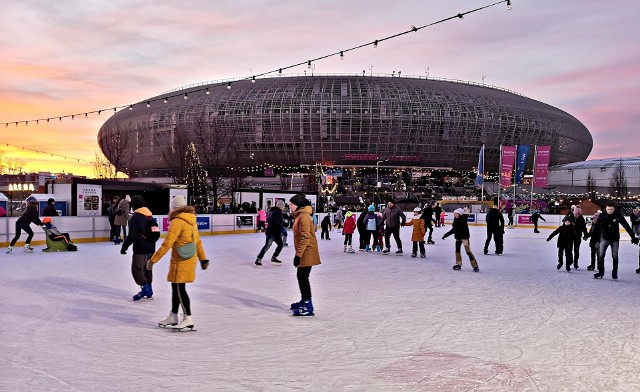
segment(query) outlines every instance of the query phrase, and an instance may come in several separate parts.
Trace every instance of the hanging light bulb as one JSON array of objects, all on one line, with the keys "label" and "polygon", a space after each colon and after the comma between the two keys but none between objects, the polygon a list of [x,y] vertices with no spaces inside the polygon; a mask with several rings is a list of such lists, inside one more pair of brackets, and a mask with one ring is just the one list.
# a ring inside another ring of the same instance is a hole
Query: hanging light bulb
[{"label": "hanging light bulb", "polygon": [[150,106],[150,102],[148,101],[146,105],[148,109]]},{"label": "hanging light bulb", "polygon": [[208,86],[206,89],[206,93],[204,94],[209,95],[210,95],[210,92]]},{"label": "hanging light bulb", "polygon": [[380,41],[376,40],[374,42],[374,48],[377,48],[378,46],[378,42]]},{"label": "hanging light bulb", "polygon": [[227,87],[227,89],[231,89],[231,82],[228,82]]},{"label": "hanging light bulb", "polygon": [[464,18],[463,14],[459,13],[457,16],[458,18],[463,19],[464,19]]},{"label": "hanging light bulb", "polygon": [[279,74],[282,74],[282,68],[279,69]]},{"label": "hanging light bulb", "polygon": [[311,60],[308,60],[307,66],[309,70],[310,68],[311,70],[312,65],[311,64]]},{"label": "hanging light bulb", "polygon": [[116,112],[116,108],[114,106],[113,110],[115,114]]},{"label": "hanging light bulb", "polygon": [[188,97],[187,93],[185,93],[183,99],[186,100],[188,99]]},{"label": "hanging light bulb", "polygon": [[344,60],[344,56],[343,51],[340,51],[340,60]]},{"label": "hanging light bulb", "polygon": [[129,110],[132,110],[133,108],[133,107],[131,104],[129,107]]},{"label": "hanging light bulb", "polygon": [[168,101],[168,99],[166,96],[163,101],[165,103],[169,102]]},{"label": "hanging light bulb", "polygon": [[253,76],[251,82],[254,83],[256,82],[255,76]]}]

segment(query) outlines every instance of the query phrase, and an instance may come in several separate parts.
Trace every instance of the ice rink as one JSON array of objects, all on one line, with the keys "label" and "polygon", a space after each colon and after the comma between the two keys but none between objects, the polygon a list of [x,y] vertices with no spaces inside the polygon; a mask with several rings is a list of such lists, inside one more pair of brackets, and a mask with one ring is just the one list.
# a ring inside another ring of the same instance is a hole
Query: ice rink
[{"label": "ice rink", "polygon": [[319,241],[322,264],[312,269],[311,280],[316,317],[292,317],[288,304],[299,299],[291,246],[282,251],[283,265],[254,266],[255,257],[264,243],[264,233],[203,237],[211,267],[206,271],[198,270],[196,283],[188,285],[196,332],[178,332],[157,328],[157,322],[168,315],[170,307],[170,285],[165,281],[169,262],[168,255],[155,267],[154,299],[132,302],[131,296],[139,291],[130,274],[130,253],[120,256],[119,247],[109,243],[79,244],[79,252],[43,253],[39,245],[31,255],[17,248],[12,254],[0,254],[0,308],[4,327],[0,333],[0,391],[13,391],[382,391],[640,391],[640,275],[636,275],[639,249],[622,233],[619,280],[611,280],[609,253],[605,278],[597,281],[587,269],[589,254],[588,242],[582,244],[579,271],[556,271],[557,251],[555,240],[545,241],[552,229],[543,228],[541,234],[522,228],[506,231],[504,256],[482,254],[486,228],[471,226],[471,244],[481,271],[474,274],[464,254],[462,271],[454,271],[454,238],[440,239],[448,227],[434,229],[435,245],[427,246],[427,259],[410,258],[410,227],[402,228],[405,256],[342,253],[342,234],[332,231],[332,241]]}]

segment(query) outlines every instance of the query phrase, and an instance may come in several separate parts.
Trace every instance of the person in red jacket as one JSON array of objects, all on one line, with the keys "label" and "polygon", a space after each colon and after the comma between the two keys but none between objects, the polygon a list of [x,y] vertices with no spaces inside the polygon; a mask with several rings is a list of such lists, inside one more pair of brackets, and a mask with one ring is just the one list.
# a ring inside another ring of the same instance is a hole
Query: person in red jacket
[{"label": "person in red jacket", "polygon": [[342,232],[344,236],[344,248],[343,252],[351,253],[355,253],[355,251],[352,247],[352,236],[356,228],[356,219],[352,212],[348,211],[345,215],[344,224]]}]

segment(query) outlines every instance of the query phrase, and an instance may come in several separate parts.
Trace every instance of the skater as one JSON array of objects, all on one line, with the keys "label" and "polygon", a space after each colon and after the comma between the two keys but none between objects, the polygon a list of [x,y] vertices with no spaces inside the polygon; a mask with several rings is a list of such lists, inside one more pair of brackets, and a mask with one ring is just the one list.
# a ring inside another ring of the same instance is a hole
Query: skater
[{"label": "skater", "polygon": [[422,211],[419,206],[413,209],[414,214],[412,219],[405,221],[404,226],[413,226],[411,239],[412,241],[412,252],[411,257],[413,258],[417,257],[418,247],[420,251],[420,258],[426,258],[425,244],[424,237],[426,233],[425,220],[420,217]]},{"label": "skater", "polygon": [[293,263],[297,270],[297,277],[301,298],[299,302],[291,304],[290,308],[293,312],[293,316],[313,316],[314,314],[309,276],[313,266],[321,264],[316,236],[311,217],[312,209],[310,201],[302,194],[296,194],[290,200],[291,207],[293,211],[293,215],[295,220],[293,230],[295,253]]},{"label": "skater", "polygon": [[[365,252],[369,252],[371,250],[375,250],[379,246],[377,233],[378,223],[379,219],[375,211],[375,205],[370,205],[367,209],[367,214],[364,219],[364,224],[366,229],[365,238]],[[371,238],[373,238],[373,242],[370,248],[369,245],[371,242]]]},{"label": "skater", "polygon": [[335,228],[338,232],[341,228],[342,230],[343,220],[344,222],[343,208],[341,207],[339,207],[334,218]]},{"label": "skater", "polygon": [[573,245],[573,264],[576,271],[579,267],[578,260],[579,260],[580,250],[581,243],[584,237],[585,239],[588,233],[586,225],[586,221],[582,213],[581,206],[579,205],[575,205],[573,211],[565,216],[564,220],[569,220],[572,224],[574,230]]},{"label": "skater", "polygon": [[119,203],[120,199],[118,196],[115,196],[112,201],[109,202],[108,209],[108,219],[110,226],[110,240],[115,244],[113,245],[118,245],[119,241],[119,235],[117,235],[119,228],[115,223],[115,219],[117,215],[117,207]]},{"label": "skater", "polygon": [[378,244],[379,244],[375,250],[376,252],[380,253],[382,250],[383,245],[384,241],[385,228],[385,224],[382,213],[381,212],[377,212],[376,214],[378,218],[378,223],[376,235],[378,240]]},{"label": "skater", "polygon": [[567,272],[571,271],[571,266],[573,262],[572,250],[573,246],[573,241],[575,233],[573,225],[570,220],[564,219],[562,224],[549,235],[547,242],[551,241],[554,236],[558,235],[557,245],[558,249],[558,261],[557,270],[561,269],[563,265],[563,252],[566,258],[566,270]]},{"label": "skater", "polygon": [[359,234],[359,252],[365,252],[366,246],[367,248],[369,244],[366,237],[368,233],[364,221],[365,218],[368,213],[368,209],[364,209],[359,215],[357,221],[357,230]]},{"label": "skater", "polygon": [[344,236],[344,247],[343,252],[350,253],[356,253],[352,246],[352,237],[354,232],[356,228],[356,219],[352,212],[347,211],[345,215],[344,223],[342,233]]},{"label": "skater", "polygon": [[446,215],[445,211],[441,211],[439,217],[440,226],[444,227],[445,225],[445,221]]},{"label": "skater", "polygon": [[488,253],[488,248],[492,238],[492,235],[495,243],[495,254],[500,256],[503,252],[503,246],[504,224],[504,218],[501,212],[496,207],[492,207],[489,211],[486,216],[487,232],[487,237],[485,243],[484,250],[484,254],[487,255]]},{"label": "skater", "polygon": [[399,256],[403,255],[402,244],[399,233],[400,233],[400,227],[405,225],[406,217],[402,210],[398,207],[396,205],[394,200],[390,200],[387,205],[387,207],[383,213],[383,218],[386,227],[385,232],[385,249],[382,254],[390,254],[390,238],[392,233],[398,249],[395,253]]},{"label": "skater", "polygon": [[[286,248],[288,245],[288,231],[291,221],[291,215],[290,215],[288,206],[285,205],[282,212],[282,222],[283,228],[282,226],[281,236],[283,243],[283,244]],[[284,205],[284,200],[283,203]]]},{"label": "skater", "polygon": [[[601,211],[597,211],[592,217],[591,226],[588,233],[585,237],[585,239],[589,238],[589,243],[591,260],[590,264],[587,268],[587,270],[591,271],[595,270],[599,249],[600,233],[599,225],[596,224],[601,213]],[[639,273],[640,268],[635,272]]]},{"label": "skater", "polygon": [[152,299],[153,293],[152,286],[153,276],[152,271],[146,268],[147,262],[156,251],[156,243],[160,234],[158,226],[150,211],[141,195],[134,195],[130,204],[133,213],[128,223],[128,234],[124,240],[121,247],[120,253],[126,255],[129,246],[133,245],[133,253],[131,263],[131,271],[133,279],[137,285],[139,285],[141,290],[133,296],[133,301],[138,301],[144,298]]},{"label": "skater", "polygon": [[420,219],[423,219],[425,223],[425,229],[428,230],[428,238],[426,242],[428,244],[435,244],[432,238],[433,228],[432,223],[436,224],[436,220],[433,217],[433,206],[431,203],[427,203],[425,208],[424,208]]},{"label": "skater", "polygon": [[[153,265],[158,262],[171,248],[171,257],[167,281],[171,282],[172,294],[172,304],[169,316],[157,324],[161,327],[172,327],[178,330],[193,330],[194,326],[190,304],[190,299],[186,290],[186,284],[194,282],[197,259],[199,259],[203,270],[207,269],[209,264],[204,251],[197,228],[195,208],[187,205],[184,196],[178,195],[171,200],[169,217],[170,225],[166,236],[161,246],[147,262],[147,269],[152,270]],[[181,307],[183,312],[183,319],[178,322],[178,311]]]},{"label": "skater", "polygon": [[126,195],[124,199],[121,199],[118,203],[116,210],[116,215],[114,221],[115,226],[116,224],[116,240],[114,241],[115,245],[120,244],[121,240],[120,234],[122,233],[123,237],[127,237],[127,228],[128,222],[130,218],[130,205],[131,199],[129,195]]},{"label": "skater", "polygon": [[538,210],[534,210],[534,211],[530,218],[531,221],[534,225],[534,233],[540,233],[540,231],[538,229],[538,223],[539,219],[541,219],[546,222],[546,220],[540,215],[540,211]]},{"label": "skater", "polygon": [[30,227],[30,223],[34,223],[42,228],[43,224],[39,218],[37,206],[37,199],[31,195],[26,201],[27,202],[27,206],[25,210],[15,223],[15,233],[16,233],[9,246],[6,253],[12,252],[14,246],[20,237],[21,235],[21,231],[25,231],[27,238],[24,247],[24,252],[32,253],[34,249],[30,244],[34,234]]},{"label": "skater", "polygon": [[326,239],[326,240],[330,240],[330,232],[332,227],[330,213],[328,213],[323,219],[321,223],[321,240]]},{"label": "skater", "polygon": [[613,262],[612,275],[612,279],[617,279],[618,258],[618,254],[620,235],[620,230],[619,226],[622,225],[629,235],[633,244],[637,245],[638,241],[626,220],[620,212],[616,211],[614,203],[608,203],[603,213],[599,215],[596,225],[600,228],[600,245],[598,255],[598,273],[594,274],[594,279],[601,279],[604,275],[605,270],[604,263],[607,248],[610,246]]},{"label": "skater", "polygon": [[257,256],[255,263],[256,266],[262,266],[262,259],[274,241],[277,246],[275,252],[271,258],[271,262],[277,265],[281,264],[283,262],[277,258],[282,250],[284,245],[282,239],[283,221],[281,212],[284,207],[284,203],[282,200],[278,200],[275,207],[271,208],[265,232],[265,243]]},{"label": "skater", "polygon": [[507,215],[508,213],[508,227],[509,229],[513,229],[514,227],[514,212],[515,212],[513,207],[509,207],[508,210]]},{"label": "skater", "polygon": [[[57,227],[53,223],[53,219],[50,217],[46,217],[41,220],[43,221],[45,232],[50,241],[61,241],[65,243],[67,251],[77,251],[77,247],[72,242],[68,233],[63,233],[59,231]],[[48,248],[42,251],[47,251],[50,249]]]},{"label": "skater", "polygon": [[[630,218],[632,230],[636,236],[636,238],[640,237],[640,207],[636,206],[632,211]],[[640,251],[639,253],[639,268],[635,270],[637,274],[640,274]]]},{"label": "skater", "polygon": [[466,252],[475,273],[480,271],[475,257],[471,251],[469,239],[470,235],[467,220],[467,215],[463,214],[463,209],[459,208],[454,211],[454,219],[452,223],[452,228],[442,237],[443,241],[447,237],[453,234],[456,240],[455,249],[456,265],[452,266],[454,270],[460,270],[462,265],[461,247],[464,246]]},{"label": "skater", "polygon": [[443,226],[445,222],[441,221],[441,214],[443,211],[439,204],[440,203],[436,203],[434,208],[433,209],[434,215],[436,222],[436,227],[440,227],[441,223],[442,223]]},{"label": "skater", "polygon": [[265,231],[266,227],[266,213],[262,208],[258,208],[257,213],[257,225],[256,232]]},{"label": "skater", "polygon": [[47,205],[42,212],[42,216],[48,217],[59,216],[57,211],[55,207],[55,201],[52,197],[47,200]]}]

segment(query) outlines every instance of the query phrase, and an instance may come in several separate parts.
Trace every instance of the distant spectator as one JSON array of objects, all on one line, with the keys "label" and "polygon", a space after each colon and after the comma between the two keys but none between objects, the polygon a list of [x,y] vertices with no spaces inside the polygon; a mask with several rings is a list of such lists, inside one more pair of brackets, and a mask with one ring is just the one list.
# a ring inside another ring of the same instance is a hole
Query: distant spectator
[{"label": "distant spectator", "polygon": [[41,216],[59,216],[59,215],[55,207],[55,201],[53,198],[49,198],[47,201],[48,204],[42,212]]}]

